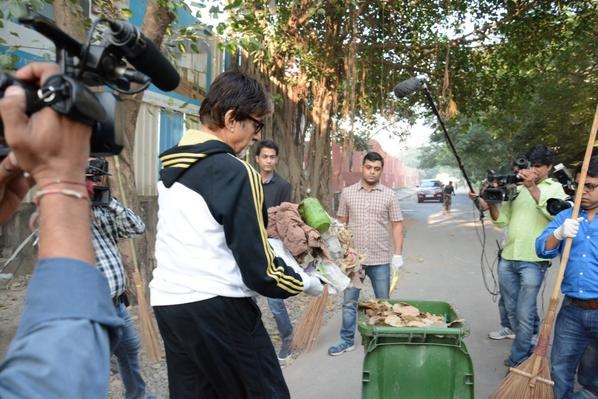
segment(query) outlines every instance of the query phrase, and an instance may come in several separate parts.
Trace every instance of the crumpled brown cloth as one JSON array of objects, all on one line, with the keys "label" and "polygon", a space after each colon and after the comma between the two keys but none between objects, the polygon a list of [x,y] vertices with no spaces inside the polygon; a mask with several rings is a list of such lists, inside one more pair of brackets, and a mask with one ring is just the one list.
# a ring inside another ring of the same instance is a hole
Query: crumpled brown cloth
[{"label": "crumpled brown cloth", "polygon": [[319,248],[327,253],[328,249],[326,244],[317,230],[307,225],[301,218],[298,212],[298,204],[287,202],[283,202],[279,206],[268,208],[268,222],[267,233],[269,238],[276,238],[281,240],[285,246],[294,257],[298,257],[313,248]]}]

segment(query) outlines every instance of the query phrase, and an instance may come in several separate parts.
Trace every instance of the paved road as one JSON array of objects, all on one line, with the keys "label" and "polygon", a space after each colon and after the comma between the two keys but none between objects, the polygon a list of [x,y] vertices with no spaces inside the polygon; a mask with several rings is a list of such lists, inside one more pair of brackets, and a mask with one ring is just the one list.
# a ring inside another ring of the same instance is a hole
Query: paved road
[{"label": "paved road", "polygon": [[[510,349],[511,340],[494,341],[487,338],[487,332],[498,327],[498,313],[496,304],[484,287],[480,263],[481,246],[477,235],[471,203],[464,194],[457,194],[451,215],[442,215],[441,204],[435,203],[418,204],[413,196],[403,200],[402,205],[406,218],[406,237],[404,247],[406,264],[401,273],[401,278],[393,297],[401,299],[416,299],[449,302],[461,317],[466,318],[472,334],[465,340],[474,364],[476,398],[486,398],[504,377],[506,370],[502,364]],[[337,340],[340,326],[340,308],[337,316],[322,328],[318,344],[311,352],[303,354],[283,370],[293,398],[298,399],[347,399],[360,398],[362,361],[364,354],[360,338],[357,332],[357,350],[338,357],[331,357],[326,354],[326,349]],[[495,240],[500,238],[500,231],[494,228],[487,222],[486,229],[488,254],[491,261],[494,257],[496,247]],[[549,275],[539,311],[543,315],[554,283],[556,267]],[[372,296],[371,292],[366,292],[364,296]]]}]

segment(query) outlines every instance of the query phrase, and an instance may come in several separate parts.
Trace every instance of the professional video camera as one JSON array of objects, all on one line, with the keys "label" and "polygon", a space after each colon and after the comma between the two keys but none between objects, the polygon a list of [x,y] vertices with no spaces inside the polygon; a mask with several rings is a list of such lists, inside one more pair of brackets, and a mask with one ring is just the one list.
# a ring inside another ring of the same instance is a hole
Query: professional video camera
[{"label": "professional video camera", "polygon": [[547,199],[546,209],[551,215],[555,215],[564,210],[573,206],[574,202],[573,196],[575,193],[574,180],[566,167],[561,163],[554,167],[553,175],[562,186],[564,191],[569,196],[564,199],[554,198]]},{"label": "professional video camera", "polygon": [[484,184],[485,188],[481,192],[481,197],[488,203],[499,203],[503,201],[507,201],[514,200],[518,194],[517,186],[523,180],[518,173],[519,170],[525,169],[529,169],[531,165],[528,159],[524,157],[518,157],[513,161],[512,166],[513,172],[506,174],[497,174],[491,170],[488,173],[486,180]]},{"label": "professional video camera", "polygon": [[91,181],[94,183],[93,190],[93,195],[91,199],[91,204],[97,206],[105,206],[109,205],[111,196],[110,189],[106,183],[105,185],[104,176],[110,176],[108,160],[101,158],[91,158],[88,162],[85,174],[86,174],[86,179]]},{"label": "professional video camera", "polygon": [[[103,155],[118,154],[122,148],[122,133],[115,131],[114,120],[116,97],[112,92],[93,92],[88,86],[108,86],[115,92],[126,94],[136,94],[148,88],[151,82],[164,91],[174,90],[178,86],[180,78],[177,72],[156,46],[134,26],[125,21],[112,21],[105,18],[100,18],[94,21],[85,44],[79,42],[58,28],[51,19],[38,15],[18,19],[20,23],[33,29],[50,39],[56,46],[56,63],[61,67],[61,73],[51,77],[39,88],[17,79],[6,73],[0,71],[0,99],[8,86],[17,84],[25,89],[27,102],[26,113],[30,115],[48,105],[57,112],[92,126],[91,149],[92,154]],[[109,25],[102,33],[102,42],[98,44],[91,44],[94,33],[100,23]],[[3,126],[0,120],[0,157],[5,156],[10,151],[5,142]],[[138,89],[130,90],[131,83],[142,84]],[[137,70],[127,67],[126,60]]]}]

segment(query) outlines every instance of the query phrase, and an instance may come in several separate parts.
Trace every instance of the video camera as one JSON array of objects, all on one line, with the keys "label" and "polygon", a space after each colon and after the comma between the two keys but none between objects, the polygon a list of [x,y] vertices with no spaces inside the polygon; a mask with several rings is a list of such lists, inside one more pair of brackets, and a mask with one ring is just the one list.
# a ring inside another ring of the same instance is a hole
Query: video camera
[{"label": "video camera", "polygon": [[566,167],[561,163],[554,167],[553,175],[562,186],[564,191],[569,196],[564,199],[554,198],[547,199],[546,209],[553,216],[568,208],[572,207],[574,203],[573,195],[575,195],[574,180]]},{"label": "video camera", "polygon": [[518,157],[513,161],[512,165],[514,172],[507,174],[496,174],[494,171],[490,170],[484,183],[486,188],[481,192],[481,197],[488,203],[500,203],[504,201],[508,201],[513,200],[517,197],[518,193],[516,186],[524,180],[518,175],[518,170],[527,169],[531,167],[530,161],[525,157]]},{"label": "video camera", "polygon": [[[114,119],[117,99],[112,92],[93,92],[89,86],[108,86],[115,92],[126,94],[136,94],[148,88],[151,82],[164,91],[174,90],[178,86],[180,78],[177,72],[151,40],[147,39],[135,26],[123,21],[113,21],[103,18],[95,20],[89,32],[87,43],[82,44],[57,27],[53,21],[40,15],[19,18],[20,23],[33,29],[50,39],[56,47],[56,63],[61,67],[61,73],[50,77],[40,88],[19,80],[0,70],[0,99],[4,96],[5,89],[12,85],[20,85],[26,92],[26,113],[30,115],[49,105],[57,112],[92,126],[91,153],[98,155],[111,155],[120,153],[123,146],[122,133],[115,130]],[[100,44],[91,44],[94,33],[100,23],[105,23],[109,27],[102,32],[103,39]],[[10,151],[4,139],[4,128],[0,119],[0,158],[6,156]],[[135,90],[129,89],[132,82],[143,85]],[[127,67],[126,60],[137,70]]]},{"label": "video camera", "polygon": [[103,177],[110,175],[109,170],[109,165],[107,160],[102,158],[93,158],[88,161],[88,165],[85,172],[87,181],[88,180],[95,182],[93,194],[91,201],[92,206],[108,206],[110,202],[111,196],[110,189],[107,185],[101,184]]}]

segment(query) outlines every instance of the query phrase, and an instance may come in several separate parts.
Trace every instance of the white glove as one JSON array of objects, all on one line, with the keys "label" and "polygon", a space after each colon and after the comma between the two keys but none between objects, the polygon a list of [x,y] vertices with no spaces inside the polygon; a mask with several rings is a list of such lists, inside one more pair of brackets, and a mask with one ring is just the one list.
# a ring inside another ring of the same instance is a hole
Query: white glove
[{"label": "white glove", "polygon": [[391,265],[393,269],[398,271],[403,265],[404,263],[402,255],[395,255],[397,254],[393,255],[393,256]]},{"label": "white glove", "polygon": [[303,279],[304,289],[304,293],[308,295],[315,296],[319,296],[323,291],[323,284],[317,276],[313,275],[308,275],[307,278]]},{"label": "white glove", "polygon": [[560,241],[561,241],[568,237],[573,238],[577,235],[579,228],[579,222],[584,219],[582,217],[577,220],[569,218],[564,221],[564,223],[553,231],[553,235]]}]

